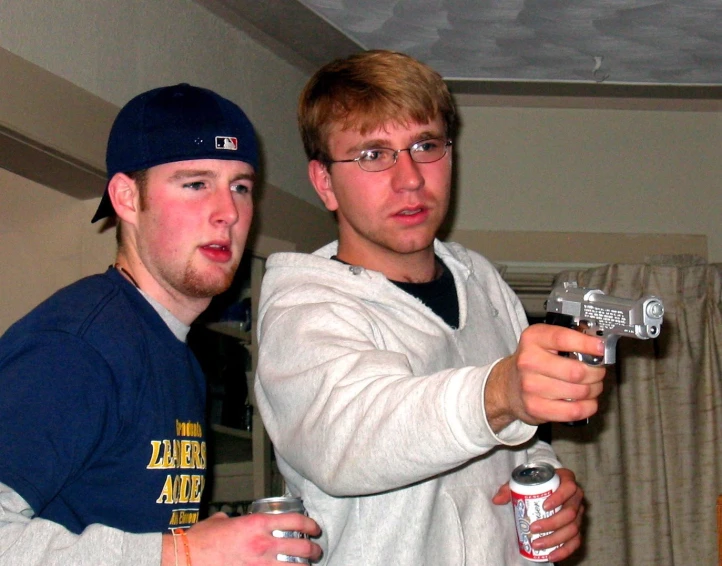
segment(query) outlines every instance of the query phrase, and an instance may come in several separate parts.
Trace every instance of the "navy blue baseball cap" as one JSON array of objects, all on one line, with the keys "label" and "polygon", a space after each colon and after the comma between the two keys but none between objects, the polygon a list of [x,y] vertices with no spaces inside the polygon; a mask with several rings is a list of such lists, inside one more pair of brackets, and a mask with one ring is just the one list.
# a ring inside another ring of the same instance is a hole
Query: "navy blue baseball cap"
[{"label": "navy blue baseball cap", "polygon": [[[199,159],[220,159],[244,161],[258,171],[258,152],[256,136],[252,124],[242,110],[234,103],[210,90],[185,84],[152,89],[135,97],[121,109],[112,126],[107,145],[106,162],[108,182],[117,172],[130,173],[166,163]],[[106,186],[104,194],[92,222],[115,214]]]}]

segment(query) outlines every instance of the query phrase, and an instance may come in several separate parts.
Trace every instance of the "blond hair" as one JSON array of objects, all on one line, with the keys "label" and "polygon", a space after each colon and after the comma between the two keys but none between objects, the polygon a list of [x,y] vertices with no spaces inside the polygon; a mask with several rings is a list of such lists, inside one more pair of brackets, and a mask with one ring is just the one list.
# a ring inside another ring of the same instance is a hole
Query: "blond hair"
[{"label": "blond hair", "polygon": [[425,123],[441,117],[444,123],[447,137],[453,137],[456,126],[456,113],[452,97],[441,76],[428,66],[405,54],[382,50],[370,50],[328,63],[313,75],[301,93],[298,110],[298,123],[305,151],[309,160],[318,160],[325,163],[330,163],[328,140],[332,126],[340,124],[342,129],[357,129],[363,134],[389,123],[404,125],[412,122]]}]

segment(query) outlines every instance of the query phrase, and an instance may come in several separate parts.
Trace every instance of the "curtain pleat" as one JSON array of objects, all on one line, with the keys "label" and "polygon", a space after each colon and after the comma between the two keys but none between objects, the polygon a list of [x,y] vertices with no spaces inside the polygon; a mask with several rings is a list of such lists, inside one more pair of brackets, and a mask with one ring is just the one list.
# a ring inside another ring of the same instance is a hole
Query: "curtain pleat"
[{"label": "curtain pleat", "polygon": [[612,265],[558,275],[557,281],[575,281],[582,287],[599,289],[610,295],[635,299],[648,294],[660,297],[666,307],[661,335],[655,340],[619,339],[616,366],[609,368],[598,413],[586,427],[553,426],[552,444],[564,465],[574,470],[586,494],[585,547],[562,566],[714,566],[717,562],[716,499],[722,492],[722,377],[720,352],[722,345],[722,264],[709,265],[689,256],[652,258],[649,263],[637,265]]}]

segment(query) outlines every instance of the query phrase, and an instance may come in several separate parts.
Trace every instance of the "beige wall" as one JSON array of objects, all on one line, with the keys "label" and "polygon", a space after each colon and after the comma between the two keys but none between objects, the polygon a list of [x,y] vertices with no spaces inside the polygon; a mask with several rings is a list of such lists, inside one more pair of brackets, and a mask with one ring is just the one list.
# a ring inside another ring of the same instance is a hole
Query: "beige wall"
[{"label": "beige wall", "polygon": [[0,47],[69,81],[94,95],[119,107],[141,91],[158,86],[180,82],[188,82],[213,89],[238,103],[247,113],[259,132],[263,151],[263,172],[268,182],[315,205],[317,199],[306,181],[306,165],[295,121],[296,98],[308,76],[274,54],[243,33],[191,0],[77,0],[61,2],[42,0],[2,0],[0,12]]},{"label": "beige wall", "polygon": [[[484,252],[484,234],[495,233],[485,241],[519,242],[534,232],[679,235],[696,250],[708,247],[710,261],[722,261],[722,234],[719,229],[722,169],[722,109],[660,109],[647,105],[612,108],[587,102],[585,107],[548,107],[503,100],[490,104],[461,100],[462,130],[455,149],[458,182],[452,236],[462,234]],[[93,97],[95,108],[117,108],[138,92],[163,84],[185,81],[212,88],[238,102],[248,113],[260,133],[267,190],[259,203],[257,225],[264,234],[281,239],[293,239],[301,251],[315,248],[332,237],[335,225],[320,205],[307,180],[305,161],[295,125],[296,97],[308,76],[191,0],[165,0],[159,3],[136,0],[79,0],[60,4],[41,0],[3,0],[0,21],[0,47]],[[78,200],[0,171],[0,293],[0,328],[62,285],[111,263],[114,247],[111,234],[98,235],[86,222],[98,200]],[[17,72],[2,80],[22,95],[25,75]],[[102,137],[97,124],[77,123],[77,132]],[[616,243],[603,251],[605,261],[614,261]],[[34,122],[40,127],[53,121],[52,114]],[[36,118],[32,106],[19,112]],[[93,154],[91,166],[97,168],[99,151]],[[497,249],[495,260],[510,259]],[[524,233],[506,239],[507,231]],[[11,102],[15,111],[22,99]]]},{"label": "beige wall", "polygon": [[636,234],[540,231],[499,231],[459,230],[451,231],[448,238],[480,252],[493,261],[510,266],[517,264],[516,268],[527,272],[542,267],[543,272],[558,267],[557,272],[565,269],[557,264],[597,265],[611,263],[643,263],[655,256],[666,255],[694,255],[706,259],[708,255],[707,239],[704,235],[666,234]]},{"label": "beige wall", "polygon": [[[113,228],[102,230],[102,223],[91,224],[90,220],[100,199],[80,200],[0,169],[0,335],[4,332],[11,324],[55,291],[83,276],[104,271],[113,262],[115,255],[115,232]],[[257,202],[254,233],[264,237],[291,242],[297,251],[312,251],[329,240],[334,235],[335,225],[332,218],[319,209],[272,186],[266,186],[261,197],[261,207]],[[253,247],[255,239],[251,238],[249,245]]]},{"label": "beige wall", "polygon": [[[186,82],[215,89],[240,104],[257,127],[262,146],[264,187],[255,220],[263,235],[292,241],[298,250],[309,250],[333,237],[334,227],[307,182],[306,166],[295,124],[295,101],[305,75],[192,1],[178,0],[151,3],[131,0],[80,0],[60,5],[39,0],[5,0],[0,19],[0,72],[6,92],[0,102],[0,147],[6,155],[0,156],[0,162],[45,184],[38,184],[0,168],[0,332],[55,290],[87,274],[103,271],[115,258],[114,230],[103,232],[89,222],[102,190],[103,151],[107,130],[117,109],[136,93],[159,85]],[[293,218],[289,221],[279,221],[279,214]],[[70,197],[47,186],[75,194]]]},{"label": "beige wall", "polygon": [[113,261],[115,246],[114,233],[97,234],[97,227],[90,224],[93,203],[97,207],[97,201],[81,201],[0,169],[0,334],[18,318],[55,291],[84,275],[103,270]]},{"label": "beige wall", "polygon": [[493,107],[467,106],[461,108],[462,130],[455,146],[458,186],[454,230],[609,233],[682,234],[707,236],[710,261],[722,262],[722,231],[720,227],[722,204],[722,101],[708,111],[684,111],[638,109]]}]

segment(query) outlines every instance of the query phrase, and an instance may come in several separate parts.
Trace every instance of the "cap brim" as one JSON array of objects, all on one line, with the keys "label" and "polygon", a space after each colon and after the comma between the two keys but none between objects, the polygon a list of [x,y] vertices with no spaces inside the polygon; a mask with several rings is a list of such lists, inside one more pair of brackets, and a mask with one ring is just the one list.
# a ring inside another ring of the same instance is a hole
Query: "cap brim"
[{"label": "cap brim", "polygon": [[90,223],[94,223],[104,218],[114,215],[115,213],[107,188],[106,188],[99,205]]}]

